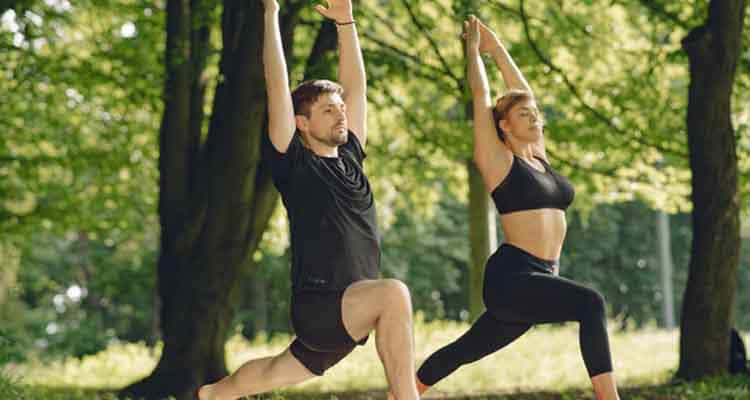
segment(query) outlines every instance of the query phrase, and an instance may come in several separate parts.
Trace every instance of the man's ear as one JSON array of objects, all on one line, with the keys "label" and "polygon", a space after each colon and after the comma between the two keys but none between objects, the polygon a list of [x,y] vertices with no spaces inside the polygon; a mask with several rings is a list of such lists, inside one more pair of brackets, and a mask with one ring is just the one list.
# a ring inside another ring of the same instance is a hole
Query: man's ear
[{"label": "man's ear", "polygon": [[302,115],[295,115],[295,123],[298,130],[302,132],[307,132],[309,129],[309,120],[306,116]]}]

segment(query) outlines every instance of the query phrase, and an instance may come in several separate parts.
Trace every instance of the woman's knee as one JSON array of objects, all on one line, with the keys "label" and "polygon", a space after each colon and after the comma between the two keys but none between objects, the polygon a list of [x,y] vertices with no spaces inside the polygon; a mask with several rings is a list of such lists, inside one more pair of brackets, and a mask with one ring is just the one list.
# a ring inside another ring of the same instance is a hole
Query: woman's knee
[{"label": "woman's knee", "polygon": [[595,290],[590,290],[586,298],[586,303],[584,308],[586,311],[586,315],[585,317],[593,319],[602,320],[606,320],[606,300],[602,294]]}]

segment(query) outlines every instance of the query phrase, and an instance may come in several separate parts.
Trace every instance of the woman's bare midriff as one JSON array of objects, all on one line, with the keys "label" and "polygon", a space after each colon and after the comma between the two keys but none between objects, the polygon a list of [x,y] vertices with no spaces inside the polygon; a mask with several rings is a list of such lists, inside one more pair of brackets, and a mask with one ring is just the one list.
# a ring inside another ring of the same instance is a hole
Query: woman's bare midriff
[{"label": "woman's bare midriff", "polygon": [[547,260],[559,260],[566,231],[566,221],[564,211],[556,209],[537,209],[521,211],[500,215],[500,219],[503,230],[505,242],[514,245],[539,258]]}]

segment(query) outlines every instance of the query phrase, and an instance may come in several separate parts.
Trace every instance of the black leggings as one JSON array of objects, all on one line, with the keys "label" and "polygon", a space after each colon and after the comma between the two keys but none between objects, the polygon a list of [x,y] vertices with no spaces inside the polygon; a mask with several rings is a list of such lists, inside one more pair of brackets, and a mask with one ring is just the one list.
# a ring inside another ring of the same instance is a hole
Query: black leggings
[{"label": "black leggings", "polygon": [[553,274],[554,262],[540,259],[512,245],[504,244],[489,259],[485,270],[483,297],[487,309],[464,335],[431,355],[418,370],[418,379],[430,387],[465,364],[471,363],[499,350],[523,335],[534,324],[573,321],[578,321],[580,325],[580,347],[589,376],[613,371],[606,327],[605,303],[602,296],[594,290]]}]

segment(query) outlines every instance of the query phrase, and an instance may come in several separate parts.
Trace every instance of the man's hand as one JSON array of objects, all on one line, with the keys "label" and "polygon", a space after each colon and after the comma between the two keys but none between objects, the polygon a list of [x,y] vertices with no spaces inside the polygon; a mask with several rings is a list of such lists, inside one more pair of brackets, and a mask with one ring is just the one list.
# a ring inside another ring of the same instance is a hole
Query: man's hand
[{"label": "man's hand", "polygon": [[338,23],[344,23],[353,21],[352,5],[351,0],[326,0],[329,8],[327,8],[320,4],[315,6],[315,8],[319,13],[325,17],[333,20]]},{"label": "man's hand", "polygon": [[278,0],[263,0],[264,9],[266,13],[275,13],[279,11],[279,5],[277,1]]}]

